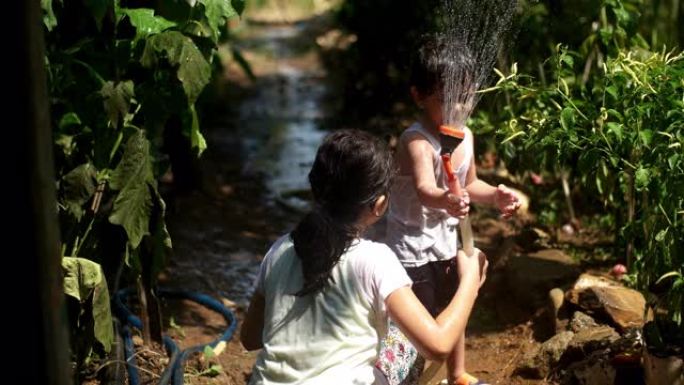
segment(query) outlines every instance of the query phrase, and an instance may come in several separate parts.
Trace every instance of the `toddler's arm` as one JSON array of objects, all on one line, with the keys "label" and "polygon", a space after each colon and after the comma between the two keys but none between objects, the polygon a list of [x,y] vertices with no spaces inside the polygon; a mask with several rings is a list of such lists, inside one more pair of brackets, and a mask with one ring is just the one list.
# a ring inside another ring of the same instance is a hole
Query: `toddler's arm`
[{"label": "toddler's arm", "polygon": [[414,181],[414,185],[421,203],[425,206],[434,208],[445,209],[451,216],[460,217],[467,215],[469,208],[470,197],[466,193],[460,198],[456,197],[447,190],[437,186],[434,170],[433,159],[433,154],[434,150],[428,141],[417,135],[408,138],[406,145],[408,156],[408,160],[407,164]]}]

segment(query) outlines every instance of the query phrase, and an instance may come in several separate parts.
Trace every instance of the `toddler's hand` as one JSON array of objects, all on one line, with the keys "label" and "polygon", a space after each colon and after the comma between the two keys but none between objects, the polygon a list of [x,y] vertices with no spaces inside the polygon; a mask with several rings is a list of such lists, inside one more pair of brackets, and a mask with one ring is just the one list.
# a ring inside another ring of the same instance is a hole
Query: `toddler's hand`
[{"label": "toddler's hand", "polygon": [[497,188],[494,195],[494,202],[496,206],[500,211],[503,218],[509,218],[520,208],[521,204],[520,200],[514,192],[503,184],[499,184]]},{"label": "toddler's hand", "polygon": [[447,203],[446,208],[447,212],[452,216],[461,219],[468,215],[469,211],[470,198],[467,192],[464,190],[460,198],[450,193],[449,192],[446,196]]}]

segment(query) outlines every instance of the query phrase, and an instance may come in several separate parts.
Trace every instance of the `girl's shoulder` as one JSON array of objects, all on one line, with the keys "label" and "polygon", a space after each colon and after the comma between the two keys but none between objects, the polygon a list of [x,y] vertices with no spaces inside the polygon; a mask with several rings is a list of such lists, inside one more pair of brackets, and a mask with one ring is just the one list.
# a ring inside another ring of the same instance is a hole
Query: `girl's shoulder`
[{"label": "girl's shoulder", "polygon": [[265,266],[271,265],[278,259],[288,250],[294,246],[292,239],[289,233],[282,236],[275,241],[271,246],[264,256],[263,260],[261,262],[262,266],[267,265]]},{"label": "girl's shoulder", "polygon": [[352,266],[353,270],[362,275],[373,275],[380,271],[382,271],[394,266],[402,267],[396,255],[386,244],[365,239],[361,239],[350,251],[347,255],[346,258]]},{"label": "girl's shoulder", "polygon": [[349,256],[349,262],[352,268],[354,276],[368,301],[375,306],[381,306],[375,310],[382,310],[384,306],[384,301],[388,295],[398,288],[405,286],[410,285],[411,281],[405,270],[392,250],[386,244],[367,240],[361,240],[352,251]]}]

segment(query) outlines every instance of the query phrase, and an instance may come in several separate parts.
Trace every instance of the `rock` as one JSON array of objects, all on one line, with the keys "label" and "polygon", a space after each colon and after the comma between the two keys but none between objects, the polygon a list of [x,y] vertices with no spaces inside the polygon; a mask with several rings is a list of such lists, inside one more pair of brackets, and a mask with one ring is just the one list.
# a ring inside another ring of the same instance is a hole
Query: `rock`
[{"label": "rock", "polygon": [[584,328],[575,334],[567,346],[563,359],[566,362],[579,361],[596,351],[604,350],[620,338],[619,334],[611,327],[603,325],[603,326],[590,327]]},{"label": "rock", "polygon": [[573,289],[566,293],[566,299],[591,313],[607,317],[622,331],[632,328],[642,327],[644,323],[645,300],[642,294],[635,290],[627,288],[615,282],[602,277],[593,276],[588,274],[583,274],[577,281]]},{"label": "rock", "polygon": [[564,372],[562,384],[583,385],[610,385],[615,383],[616,374],[616,370],[611,364],[609,359],[601,353],[596,353],[579,362],[570,365]]},{"label": "rock", "polygon": [[579,305],[579,294],[583,291],[591,287],[616,287],[621,286],[616,282],[606,278],[585,273],[580,275],[573,285],[572,289],[566,293],[566,299],[574,304]]},{"label": "rock", "polygon": [[579,274],[575,261],[562,251],[554,249],[545,249],[530,254],[511,257],[506,267],[508,285],[517,302],[526,306],[542,305],[546,300],[545,295],[552,288],[564,286],[576,279]]},{"label": "rock", "polygon": [[583,329],[588,328],[595,327],[599,326],[597,322],[590,316],[580,311],[576,311],[573,315],[569,326],[572,331],[576,333]]},{"label": "rock", "polygon": [[566,348],[575,334],[569,331],[565,331],[554,336],[545,342],[535,350],[527,353],[523,358],[518,366],[516,371],[520,374],[534,378],[544,378],[553,370],[560,360]]}]

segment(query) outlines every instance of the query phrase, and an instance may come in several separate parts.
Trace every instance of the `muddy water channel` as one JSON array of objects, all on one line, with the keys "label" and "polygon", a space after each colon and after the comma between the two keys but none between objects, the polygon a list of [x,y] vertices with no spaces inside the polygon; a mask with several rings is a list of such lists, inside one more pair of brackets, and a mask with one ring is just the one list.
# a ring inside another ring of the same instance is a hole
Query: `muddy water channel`
[{"label": "muddy water channel", "polygon": [[[200,161],[201,189],[178,199],[170,218],[170,229],[174,242],[174,256],[168,278],[175,284],[213,293],[244,306],[248,303],[259,262],[271,241],[291,228],[308,205],[307,195],[308,185],[307,175],[319,144],[326,133],[324,126],[329,114],[325,106],[331,97],[325,71],[318,56],[310,23],[305,21],[291,24],[248,24],[241,28],[237,45],[252,67],[256,79],[242,83],[242,92],[228,100],[229,104],[204,131],[209,147]],[[227,88],[235,85],[225,82]]]}]

